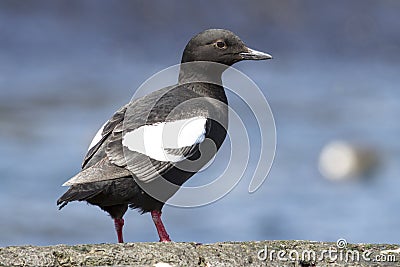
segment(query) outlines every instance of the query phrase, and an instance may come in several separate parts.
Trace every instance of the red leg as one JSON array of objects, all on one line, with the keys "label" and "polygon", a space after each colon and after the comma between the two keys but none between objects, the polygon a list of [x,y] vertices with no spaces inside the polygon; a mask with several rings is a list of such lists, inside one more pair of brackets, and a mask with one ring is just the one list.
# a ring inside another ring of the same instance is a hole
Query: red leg
[{"label": "red leg", "polygon": [[114,218],[115,229],[117,233],[118,241],[119,243],[123,243],[123,235],[122,231],[124,224],[124,219],[120,218],[116,218],[115,220]]},{"label": "red leg", "polygon": [[169,242],[171,241],[167,232],[166,231],[161,219],[161,211],[156,210],[152,210],[151,213],[152,218],[157,230],[158,234],[160,238],[160,242]]}]

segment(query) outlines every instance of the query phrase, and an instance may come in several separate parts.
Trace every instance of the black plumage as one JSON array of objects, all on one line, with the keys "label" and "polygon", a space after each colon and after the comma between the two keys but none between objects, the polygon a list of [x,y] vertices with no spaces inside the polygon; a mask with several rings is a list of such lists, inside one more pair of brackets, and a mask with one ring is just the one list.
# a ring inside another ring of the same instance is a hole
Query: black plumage
[{"label": "black plumage", "polygon": [[[97,206],[109,213],[114,220],[119,242],[123,242],[122,236],[123,216],[129,207],[139,209],[142,213],[151,212],[161,241],[169,241],[169,237],[161,221],[161,210],[165,201],[174,194],[176,190],[211,159],[224,141],[228,124],[228,103],[221,80],[222,73],[228,66],[245,59],[267,59],[272,58],[267,54],[249,49],[244,44],[236,35],[227,30],[211,29],[198,34],[189,41],[183,53],[178,84],[157,91],[133,101],[119,109],[103,127],[98,142],[93,145],[86,154],[82,166],[82,171],[66,183],[71,186],[67,192],[58,199],[57,203],[61,209],[70,201],[84,201]],[[182,147],[167,147],[163,149],[168,154],[181,160],[176,161],[160,160],[155,159],[145,153],[128,149],[125,143],[126,134],[148,125],[156,125],[162,123],[170,123],[191,118],[205,118],[204,137],[200,131],[199,141]],[[163,193],[161,198],[155,199],[143,190],[142,183],[150,188],[160,188]],[[204,140],[212,140],[214,146],[207,152],[200,147],[205,144]],[[199,61],[221,63],[222,65],[186,64]],[[167,190],[162,178],[178,186]],[[197,165],[191,165],[190,169],[180,167],[195,161]]]}]

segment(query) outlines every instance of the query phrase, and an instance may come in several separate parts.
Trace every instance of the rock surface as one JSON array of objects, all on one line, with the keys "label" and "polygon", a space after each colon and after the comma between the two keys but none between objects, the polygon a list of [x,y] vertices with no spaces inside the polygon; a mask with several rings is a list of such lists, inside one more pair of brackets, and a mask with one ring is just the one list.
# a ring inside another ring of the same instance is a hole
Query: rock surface
[{"label": "rock surface", "polygon": [[0,266],[142,266],[154,266],[158,267],[179,266],[295,266],[303,267],[322,266],[400,266],[400,245],[374,244],[358,244],[300,241],[250,241],[248,242],[229,242],[209,244],[183,243],[137,243],[78,245],[73,246],[61,245],[41,247],[33,246],[19,246],[0,248]]}]

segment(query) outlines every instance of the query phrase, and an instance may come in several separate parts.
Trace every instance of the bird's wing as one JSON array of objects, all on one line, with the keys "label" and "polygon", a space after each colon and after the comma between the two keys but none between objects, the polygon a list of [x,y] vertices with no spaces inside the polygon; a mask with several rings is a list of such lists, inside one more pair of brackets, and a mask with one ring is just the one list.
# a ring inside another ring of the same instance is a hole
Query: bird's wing
[{"label": "bird's wing", "polygon": [[157,95],[145,98],[133,105],[128,106],[124,121],[116,128],[107,140],[106,154],[110,161],[116,165],[128,169],[142,182],[149,182],[155,179],[174,167],[176,163],[183,161],[195,153],[198,149],[198,145],[204,141],[206,135],[209,107],[208,101],[191,101],[197,96],[193,91],[185,90],[175,94],[169,92],[161,96]]},{"label": "bird's wing", "polygon": [[199,96],[191,90],[180,90],[174,93],[175,89],[171,90],[160,90],[129,103],[116,112],[112,117],[101,129],[90,146],[83,162],[83,171],[68,181],[63,185],[70,185],[105,180],[115,179],[127,175],[127,170],[141,181],[146,182],[152,181],[174,167],[176,163],[183,161],[198,151],[198,145],[204,141],[208,125],[208,116],[211,104],[205,100],[191,101]]}]

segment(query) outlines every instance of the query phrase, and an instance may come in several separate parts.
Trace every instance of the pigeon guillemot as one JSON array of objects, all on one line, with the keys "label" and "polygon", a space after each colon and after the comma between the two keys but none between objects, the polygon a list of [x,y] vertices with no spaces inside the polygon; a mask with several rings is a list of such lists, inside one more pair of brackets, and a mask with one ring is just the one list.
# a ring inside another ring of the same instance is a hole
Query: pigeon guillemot
[{"label": "pigeon guillemot", "polygon": [[[142,182],[149,188],[160,186],[158,182],[164,179],[179,187],[193,175],[213,157],[225,139],[228,120],[227,100],[221,80],[222,73],[227,67],[242,60],[261,60],[273,58],[268,54],[250,49],[231,31],[220,29],[208,29],[193,37],[186,46],[182,57],[178,83],[171,87],[161,89],[133,101],[119,109],[103,126],[95,136],[84,159],[81,172],[63,184],[71,188],[56,201],[60,209],[72,201],[85,201],[99,207],[110,214],[114,221],[118,242],[123,242],[122,230],[124,223],[123,217],[128,208],[138,209],[143,213],[150,212],[161,242],[171,241],[161,220],[161,211],[166,200],[174,194],[176,190],[168,193],[163,199],[153,197],[138,184]],[[215,150],[207,155],[193,169],[181,168],[177,165],[187,161],[197,161],[202,151],[200,147],[207,140],[212,140]],[[213,62],[223,64],[226,68],[205,68],[185,64],[193,62]],[[163,145],[163,131],[170,129],[170,135],[176,135],[177,142],[168,147]],[[198,76],[213,82],[197,81]],[[138,142],[144,144],[145,150]]]}]

